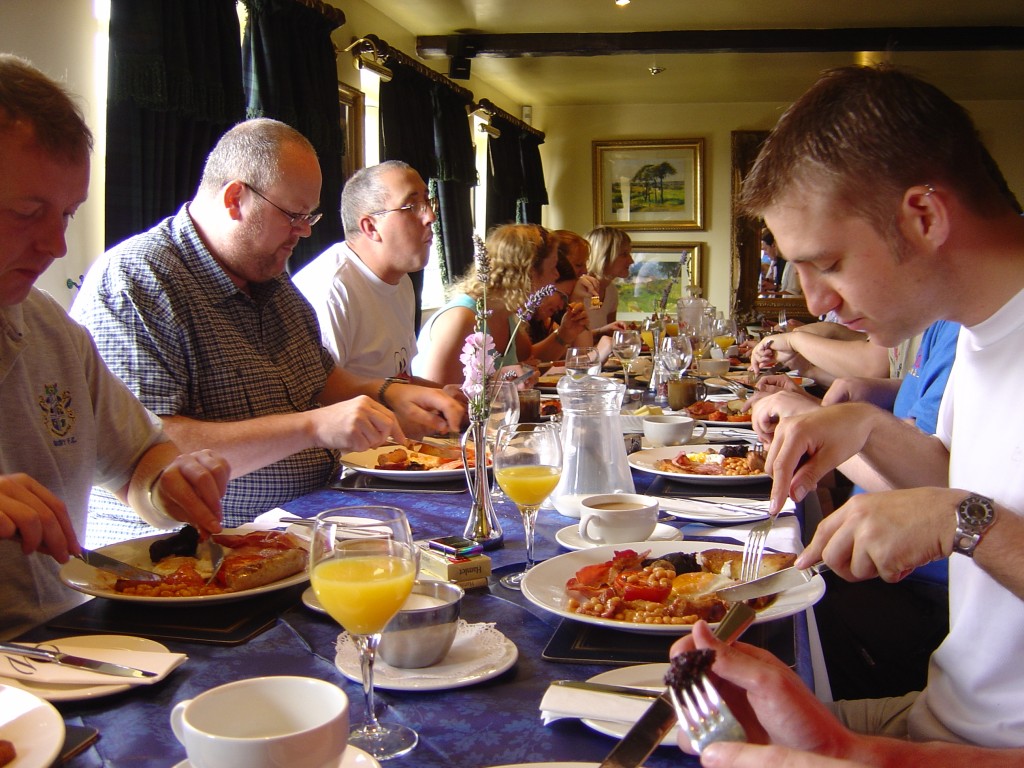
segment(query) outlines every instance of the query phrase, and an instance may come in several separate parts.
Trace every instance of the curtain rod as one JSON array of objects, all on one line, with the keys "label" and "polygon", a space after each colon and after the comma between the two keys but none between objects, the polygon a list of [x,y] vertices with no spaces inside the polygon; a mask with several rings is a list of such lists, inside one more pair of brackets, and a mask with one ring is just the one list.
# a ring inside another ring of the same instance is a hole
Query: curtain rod
[{"label": "curtain rod", "polygon": [[473,102],[474,96],[471,91],[455,83],[444,75],[436,71],[388,44],[375,35],[370,34],[365,36],[368,40],[372,40],[376,44],[383,60],[389,58],[410,68],[431,80],[447,87],[453,91],[459,96],[469,102]]},{"label": "curtain rod", "polygon": [[543,141],[545,137],[544,133],[518,118],[514,116],[497,106],[487,99],[481,99],[479,105],[489,112],[500,117],[514,126],[527,133],[532,134]]},{"label": "curtain rod", "polygon": [[319,0],[294,0],[300,4],[318,12],[328,20],[334,23],[338,26],[344,25],[346,18],[343,11],[336,7]]}]

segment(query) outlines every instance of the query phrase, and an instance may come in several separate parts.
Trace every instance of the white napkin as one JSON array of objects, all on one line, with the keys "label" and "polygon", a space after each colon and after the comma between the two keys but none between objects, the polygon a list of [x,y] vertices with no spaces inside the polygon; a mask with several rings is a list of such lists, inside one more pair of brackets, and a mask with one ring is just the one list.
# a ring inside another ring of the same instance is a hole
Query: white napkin
[{"label": "white napkin", "polygon": [[[47,651],[55,648],[64,653],[98,661],[110,662],[156,673],[154,677],[140,678],[103,674],[97,672],[29,659],[10,653],[0,653],[0,677],[6,677],[39,684],[80,685],[148,685],[162,680],[174,669],[186,661],[188,657],[184,654],[141,651],[80,646],[59,641],[41,644]],[[23,662],[28,661],[31,665],[30,669]]]},{"label": "white napkin", "polygon": [[[415,669],[395,668],[378,657],[374,665],[374,678],[380,681],[403,682],[419,680],[433,680],[471,677],[485,672],[505,657],[508,647],[506,637],[491,623],[469,624],[460,618],[452,647],[442,661],[430,667]],[[351,636],[346,631],[337,638],[337,661],[340,666],[359,676],[359,655]]]},{"label": "white napkin", "polygon": [[286,527],[285,524],[281,522],[281,518],[293,518],[297,516],[281,508],[274,508],[265,512],[257,517],[252,521],[239,526],[238,530],[242,532],[272,530]]},{"label": "white napkin", "polygon": [[590,719],[610,722],[635,723],[649,707],[652,701],[634,697],[603,693],[562,686],[550,685],[544,695],[540,704],[542,722],[546,725],[557,720],[567,718]]},{"label": "white napkin", "polygon": [[[712,518],[717,518],[724,522],[729,521],[741,521],[748,517],[767,514],[769,506],[769,501],[759,501],[741,497],[695,497],[690,498],[658,497],[660,506],[666,510]],[[795,514],[796,506],[792,499],[787,499],[779,515],[790,515]],[[723,509],[717,504],[726,504],[740,509]],[[743,510],[750,510],[751,514],[747,515]]]}]

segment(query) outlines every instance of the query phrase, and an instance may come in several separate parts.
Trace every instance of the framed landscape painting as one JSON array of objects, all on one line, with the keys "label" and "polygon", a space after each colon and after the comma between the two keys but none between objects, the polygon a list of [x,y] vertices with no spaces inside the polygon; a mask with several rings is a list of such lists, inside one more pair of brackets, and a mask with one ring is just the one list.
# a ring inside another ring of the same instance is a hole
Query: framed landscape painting
[{"label": "framed landscape painting", "polygon": [[669,313],[674,316],[677,302],[681,297],[689,295],[686,288],[693,287],[703,290],[702,243],[665,242],[661,243],[646,243],[634,241],[632,247],[633,264],[627,277],[617,281],[618,301],[616,320],[643,320],[665,305]]},{"label": "framed landscape painting", "polygon": [[632,230],[703,230],[703,167],[704,139],[688,139],[593,141],[594,214],[596,226],[609,226]]}]

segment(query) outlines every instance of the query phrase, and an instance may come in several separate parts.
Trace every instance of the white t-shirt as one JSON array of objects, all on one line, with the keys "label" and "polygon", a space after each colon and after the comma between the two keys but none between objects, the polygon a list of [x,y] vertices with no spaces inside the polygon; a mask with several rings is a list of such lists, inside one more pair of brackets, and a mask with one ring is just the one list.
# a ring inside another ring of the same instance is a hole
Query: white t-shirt
[{"label": "white t-shirt", "polygon": [[780,289],[784,294],[795,295],[802,295],[802,289],[797,271],[791,262],[787,261],[784,266]]},{"label": "white t-shirt", "polygon": [[[970,558],[954,553],[949,562],[950,634],[931,657],[927,689],[916,702],[910,716],[910,736],[915,740],[934,739],[966,741],[990,747],[1024,747],[1024,602],[996,582]],[[993,404],[1018,403],[1020,383],[1024,376],[1024,294],[1023,290],[989,319],[960,333],[955,360],[939,412],[937,435],[950,449],[950,487],[965,489],[991,498],[1018,514],[1024,514],[1024,420],[1014,406],[993,411]]]},{"label": "white t-shirt", "polygon": [[408,275],[404,275],[396,286],[381,280],[365,265],[346,243],[333,245],[293,276],[293,282],[315,309],[321,331],[322,340],[341,368],[350,373],[368,377],[388,377],[407,373],[416,351],[416,337],[414,324],[415,296],[413,285]]}]

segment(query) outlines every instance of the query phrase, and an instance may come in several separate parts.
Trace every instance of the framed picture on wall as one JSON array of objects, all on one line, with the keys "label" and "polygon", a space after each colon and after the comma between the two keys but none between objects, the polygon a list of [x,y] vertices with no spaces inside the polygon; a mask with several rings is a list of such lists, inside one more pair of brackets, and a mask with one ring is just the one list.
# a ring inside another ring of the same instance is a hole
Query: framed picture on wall
[{"label": "framed picture on wall", "polygon": [[689,295],[686,289],[691,286],[703,289],[703,267],[702,260],[703,242],[653,242],[647,243],[634,241],[632,245],[632,255],[634,262],[627,277],[617,281],[618,301],[616,320],[641,320],[648,317],[664,303],[669,313],[674,314],[677,301],[683,296]]},{"label": "framed picture on wall", "polygon": [[593,141],[594,217],[597,226],[609,226],[632,230],[703,230],[703,167],[704,139],[691,139],[670,139]]}]

